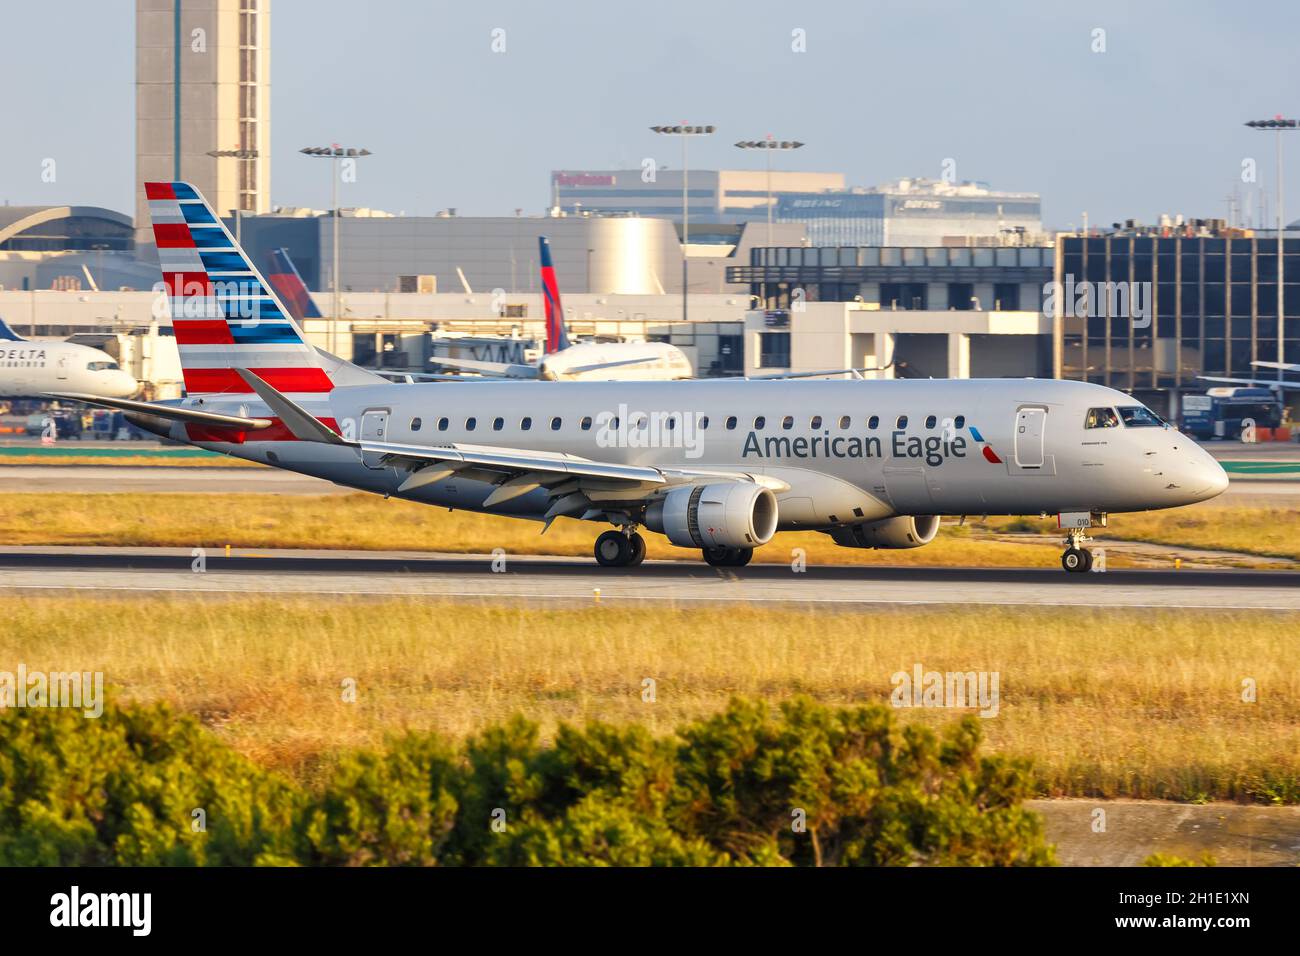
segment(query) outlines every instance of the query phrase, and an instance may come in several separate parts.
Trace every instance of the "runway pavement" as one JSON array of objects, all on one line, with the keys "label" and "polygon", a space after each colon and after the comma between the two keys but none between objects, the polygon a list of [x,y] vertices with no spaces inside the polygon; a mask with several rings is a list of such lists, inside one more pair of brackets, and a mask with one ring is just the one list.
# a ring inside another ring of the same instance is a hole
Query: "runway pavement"
[{"label": "runway pavement", "polygon": [[504,557],[504,571],[494,572],[492,555],[471,555],[312,551],[210,551],[199,558],[187,549],[0,547],[0,590],[148,592],[381,596],[411,595],[462,599],[518,600],[540,603],[610,602],[685,602],[853,605],[949,605],[1300,610],[1300,572],[1228,570],[1218,571],[1124,570],[1078,575],[1047,569],[1007,569],[813,566],[798,574],[786,565],[754,565],[740,569],[714,569],[700,562],[647,562],[636,569],[603,569],[589,559],[558,557]]}]

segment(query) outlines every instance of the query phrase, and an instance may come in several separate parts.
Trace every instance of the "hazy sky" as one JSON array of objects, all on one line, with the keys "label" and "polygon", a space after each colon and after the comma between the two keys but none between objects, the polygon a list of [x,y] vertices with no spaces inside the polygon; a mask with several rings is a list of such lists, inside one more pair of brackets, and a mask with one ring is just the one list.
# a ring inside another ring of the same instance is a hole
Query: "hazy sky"
[{"label": "hazy sky", "polygon": [[[1129,217],[1151,221],[1161,212],[1223,217],[1226,197],[1240,181],[1242,159],[1258,158],[1260,183],[1274,191],[1274,135],[1246,130],[1243,120],[1297,113],[1295,52],[1300,6],[1293,2],[1054,2],[1046,0],[991,2],[770,2],[766,0],[656,0],[652,2],[416,2],[410,0],[274,0],[272,10],[272,197],[275,204],[327,206],[329,189],[325,164],[297,155],[299,146],[336,142],[372,149],[342,202],[424,215],[452,205],[467,215],[541,212],[547,202],[550,169],[633,166],[649,155],[676,168],[676,142],[657,138],[648,126],[685,121],[719,126],[711,140],[693,144],[692,167],[761,167],[761,155],[739,152],[730,144],[770,132],[809,144],[793,156],[801,169],[844,172],[851,185],[869,185],[906,175],[939,176],[944,159],[955,159],[957,178],[987,181],[995,188],[1041,192],[1046,225],[1078,224],[1085,209],[1094,225]],[[133,213],[134,0],[6,0],[0,20],[6,40],[0,70],[4,102],[0,203],[95,203]],[[1300,176],[1292,176],[1290,217],[1300,217]],[[58,160],[57,183],[41,182],[41,162]],[[1299,132],[1291,135],[1289,168],[1300,168]],[[506,52],[491,52],[493,28],[505,29]],[[795,29],[804,31],[807,52],[791,51]],[[1096,28],[1105,30],[1105,53],[1092,52]]]}]

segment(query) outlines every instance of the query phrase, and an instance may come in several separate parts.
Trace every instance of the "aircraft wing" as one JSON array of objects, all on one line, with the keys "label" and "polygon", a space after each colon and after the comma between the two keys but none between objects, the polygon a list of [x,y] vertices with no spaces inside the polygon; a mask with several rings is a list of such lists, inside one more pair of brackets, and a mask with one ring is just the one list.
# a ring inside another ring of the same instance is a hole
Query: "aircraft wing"
[{"label": "aircraft wing", "polygon": [[1207,376],[1200,375],[1196,377],[1203,381],[1225,384],[1232,384],[1272,388],[1285,388],[1300,389],[1300,381],[1293,381],[1273,379],[1254,379]]},{"label": "aircraft wing", "polygon": [[299,440],[355,447],[363,459],[408,472],[397,491],[404,492],[458,475],[498,486],[483,503],[487,508],[544,487],[553,502],[544,517],[547,523],[561,515],[589,517],[600,515],[617,503],[642,500],[663,486],[723,481],[753,481],[780,493],[789,489],[789,484],[772,477],[722,469],[665,468],[598,462],[572,455],[506,447],[469,445],[427,446],[342,437],[248,369],[236,370]]},{"label": "aircraft wing", "polygon": [[539,371],[536,366],[510,363],[499,363],[474,360],[437,357],[429,360],[432,363],[443,367],[459,368],[480,373],[478,374],[509,378],[534,379],[539,378]]},{"label": "aircraft wing", "polygon": [[250,430],[261,430],[271,427],[274,423],[271,419],[234,416],[202,411],[194,408],[96,396],[91,394],[45,392],[46,397],[79,402],[119,410],[130,413],[142,414],[177,422]]},{"label": "aircraft wing", "polygon": [[583,373],[624,366],[657,361],[659,356],[645,356],[637,358],[625,359],[575,366],[567,366],[559,371],[565,373]]},{"label": "aircraft wing", "polygon": [[1267,361],[1252,361],[1252,366],[1292,372],[1300,372],[1300,364],[1290,363],[1282,363]]},{"label": "aircraft wing", "polygon": [[867,369],[848,368],[844,369],[820,370],[815,371],[775,373],[751,376],[746,377],[750,380],[775,380],[807,378],[836,375],[850,374],[858,378],[862,377],[861,373],[865,371],[876,371],[876,369]]}]

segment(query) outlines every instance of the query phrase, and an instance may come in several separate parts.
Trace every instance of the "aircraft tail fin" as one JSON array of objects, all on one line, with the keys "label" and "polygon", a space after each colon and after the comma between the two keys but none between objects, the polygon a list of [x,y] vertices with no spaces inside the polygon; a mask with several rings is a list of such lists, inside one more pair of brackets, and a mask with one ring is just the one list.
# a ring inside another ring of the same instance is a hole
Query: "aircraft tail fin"
[{"label": "aircraft tail fin", "polygon": [[273,287],[256,268],[195,187],[184,182],[154,182],[145,184],[164,284],[167,289],[187,394],[254,394],[253,388],[237,370],[248,369],[283,393],[323,396],[334,389],[339,372],[355,383],[358,374],[379,384],[383,378],[322,354],[308,343],[302,330]]},{"label": "aircraft tail fin", "polygon": [[0,341],[11,341],[22,342],[27,340],[20,336],[0,317]]},{"label": "aircraft tail fin", "polygon": [[539,237],[541,264],[541,275],[545,308],[546,332],[545,354],[552,354],[570,347],[564,320],[564,316],[549,243],[547,237]]},{"label": "aircraft tail fin", "polygon": [[272,272],[266,276],[296,321],[301,322],[305,319],[317,319],[322,317],[287,249],[282,247],[272,251]]}]

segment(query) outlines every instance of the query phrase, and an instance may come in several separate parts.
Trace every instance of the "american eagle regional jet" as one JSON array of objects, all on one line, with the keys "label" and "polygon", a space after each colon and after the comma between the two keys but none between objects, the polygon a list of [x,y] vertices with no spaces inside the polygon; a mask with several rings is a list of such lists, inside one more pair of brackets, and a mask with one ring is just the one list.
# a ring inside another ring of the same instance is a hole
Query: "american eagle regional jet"
[{"label": "american eagle regional jet", "polygon": [[180,441],[386,496],[549,523],[561,515],[613,526],[595,538],[595,558],[603,566],[637,565],[645,557],[644,528],[718,566],[741,566],[779,530],[815,530],[850,548],[917,548],[935,539],[942,515],[1055,514],[1065,534],[1064,569],[1081,573],[1093,565],[1086,532],[1114,513],[1170,508],[1210,499],[1226,490],[1228,477],[1212,457],[1133,398],[1100,385],[1064,380],[711,380],[664,382],[505,382],[396,384],[310,346],[287,310],[192,185],[179,182],[145,184],[185,378],[186,396],[171,403],[149,403],[59,394],[125,410],[136,425]]}]

